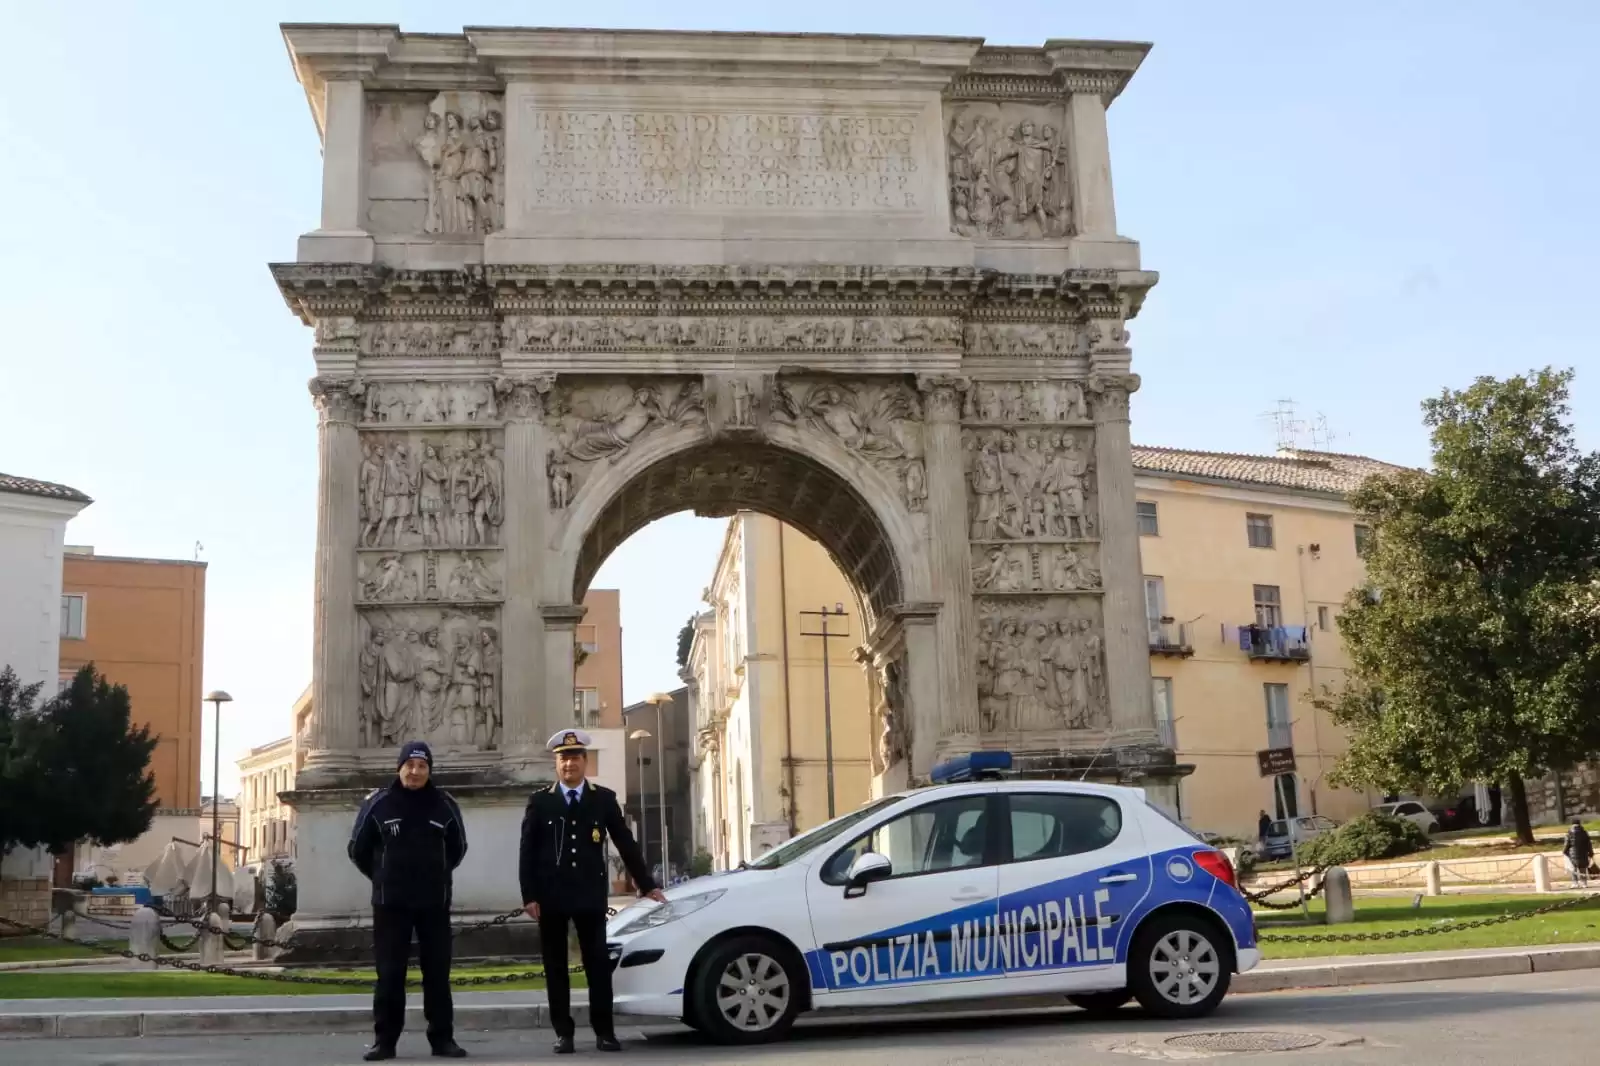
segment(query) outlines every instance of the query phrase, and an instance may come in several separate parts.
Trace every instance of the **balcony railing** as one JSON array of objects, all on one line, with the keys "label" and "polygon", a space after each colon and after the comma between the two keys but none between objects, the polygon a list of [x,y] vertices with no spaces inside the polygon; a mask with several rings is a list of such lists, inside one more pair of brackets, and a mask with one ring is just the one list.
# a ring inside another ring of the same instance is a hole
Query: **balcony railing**
[{"label": "balcony railing", "polygon": [[1254,624],[1237,627],[1239,646],[1252,661],[1289,662],[1306,662],[1311,658],[1310,635],[1306,626],[1263,626]]},{"label": "balcony railing", "polygon": [[1195,653],[1186,626],[1163,619],[1149,619],[1149,646],[1151,653],[1168,656],[1189,657]]}]

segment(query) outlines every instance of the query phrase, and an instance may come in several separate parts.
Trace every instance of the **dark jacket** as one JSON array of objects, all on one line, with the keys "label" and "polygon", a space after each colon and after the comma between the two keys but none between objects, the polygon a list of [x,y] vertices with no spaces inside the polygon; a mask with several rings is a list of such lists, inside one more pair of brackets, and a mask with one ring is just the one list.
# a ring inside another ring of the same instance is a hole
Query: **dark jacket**
[{"label": "dark jacket", "polygon": [[461,810],[452,796],[430,783],[412,793],[397,780],[387,788],[376,790],[366,798],[357,816],[347,850],[351,860],[372,883],[372,903],[376,906],[395,906],[416,910],[451,907],[453,872],[467,853],[467,839]]},{"label": "dark jacket", "polygon": [[610,895],[610,882],[603,841],[609,836],[641,894],[656,887],[642,853],[626,823],[614,791],[587,782],[578,802],[570,808],[560,784],[531,793],[522,822],[519,862],[519,876],[523,903],[536,902],[557,912],[570,914],[604,912]]},{"label": "dark jacket", "polygon": [[1586,867],[1592,861],[1594,854],[1593,844],[1587,832],[1580,826],[1571,826],[1568,831],[1563,851],[1571,861],[1580,866]]}]

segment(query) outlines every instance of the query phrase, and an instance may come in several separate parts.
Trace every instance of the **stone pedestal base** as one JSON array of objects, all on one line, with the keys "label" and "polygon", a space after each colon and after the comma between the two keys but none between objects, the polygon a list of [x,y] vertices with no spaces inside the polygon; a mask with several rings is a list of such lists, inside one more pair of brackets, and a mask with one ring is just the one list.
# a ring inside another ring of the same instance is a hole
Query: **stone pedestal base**
[{"label": "stone pedestal base", "polygon": [[[371,886],[350,861],[347,850],[360,804],[376,784],[350,782],[347,787],[299,790],[283,796],[296,810],[296,843],[297,907],[292,945],[277,961],[288,963],[319,961],[360,961],[371,957]],[[462,809],[469,849],[454,878],[452,924],[457,926],[486,921],[521,907],[517,867],[522,816],[529,792],[545,785],[454,784],[443,774],[438,783],[452,794]],[[486,930],[457,937],[456,958],[538,954],[537,928],[523,917]]]}]

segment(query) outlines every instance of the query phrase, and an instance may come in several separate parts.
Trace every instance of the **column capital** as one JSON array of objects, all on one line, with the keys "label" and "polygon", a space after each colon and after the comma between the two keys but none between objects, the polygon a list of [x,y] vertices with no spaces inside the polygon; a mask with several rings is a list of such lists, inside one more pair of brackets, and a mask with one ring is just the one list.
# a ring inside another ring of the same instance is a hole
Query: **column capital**
[{"label": "column capital", "polygon": [[927,414],[931,419],[952,422],[959,420],[963,397],[970,385],[970,379],[959,375],[937,374],[917,374],[916,381],[917,389],[927,397]]},{"label": "column capital", "polygon": [[535,421],[543,411],[543,398],[550,393],[556,382],[556,374],[551,372],[496,376],[493,383],[496,394],[510,419],[518,421]]},{"label": "column capital", "polygon": [[332,378],[325,375],[309,379],[308,388],[319,415],[319,424],[348,424],[353,427],[356,423],[360,407],[359,397],[364,388],[355,378]]},{"label": "column capital", "polygon": [[1097,421],[1112,419],[1127,420],[1130,395],[1139,389],[1141,382],[1139,375],[1132,373],[1095,373],[1090,376],[1089,387],[1094,399],[1094,413]]}]

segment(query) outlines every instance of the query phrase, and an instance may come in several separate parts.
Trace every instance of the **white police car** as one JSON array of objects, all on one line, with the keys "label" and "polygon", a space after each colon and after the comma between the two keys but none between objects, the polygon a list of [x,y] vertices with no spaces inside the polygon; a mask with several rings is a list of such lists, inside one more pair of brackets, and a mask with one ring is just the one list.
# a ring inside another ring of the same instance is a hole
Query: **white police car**
[{"label": "white police car", "polygon": [[1158,1017],[1191,1018],[1211,1012],[1226,994],[1233,973],[1252,969],[1260,960],[1252,914],[1226,857],[1162,813],[1137,789],[1075,782],[1002,779],[1010,754],[987,751],[939,765],[932,774],[935,785],[875,801],[790,840],[740,870],[699,878],[669,890],[665,905],[642,900],[618,913],[607,926],[618,1012],[680,1019],[722,1043],[758,1043],[782,1036],[800,1012],[1058,994],[1091,1011],[1112,1011],[1133,999]]}]

